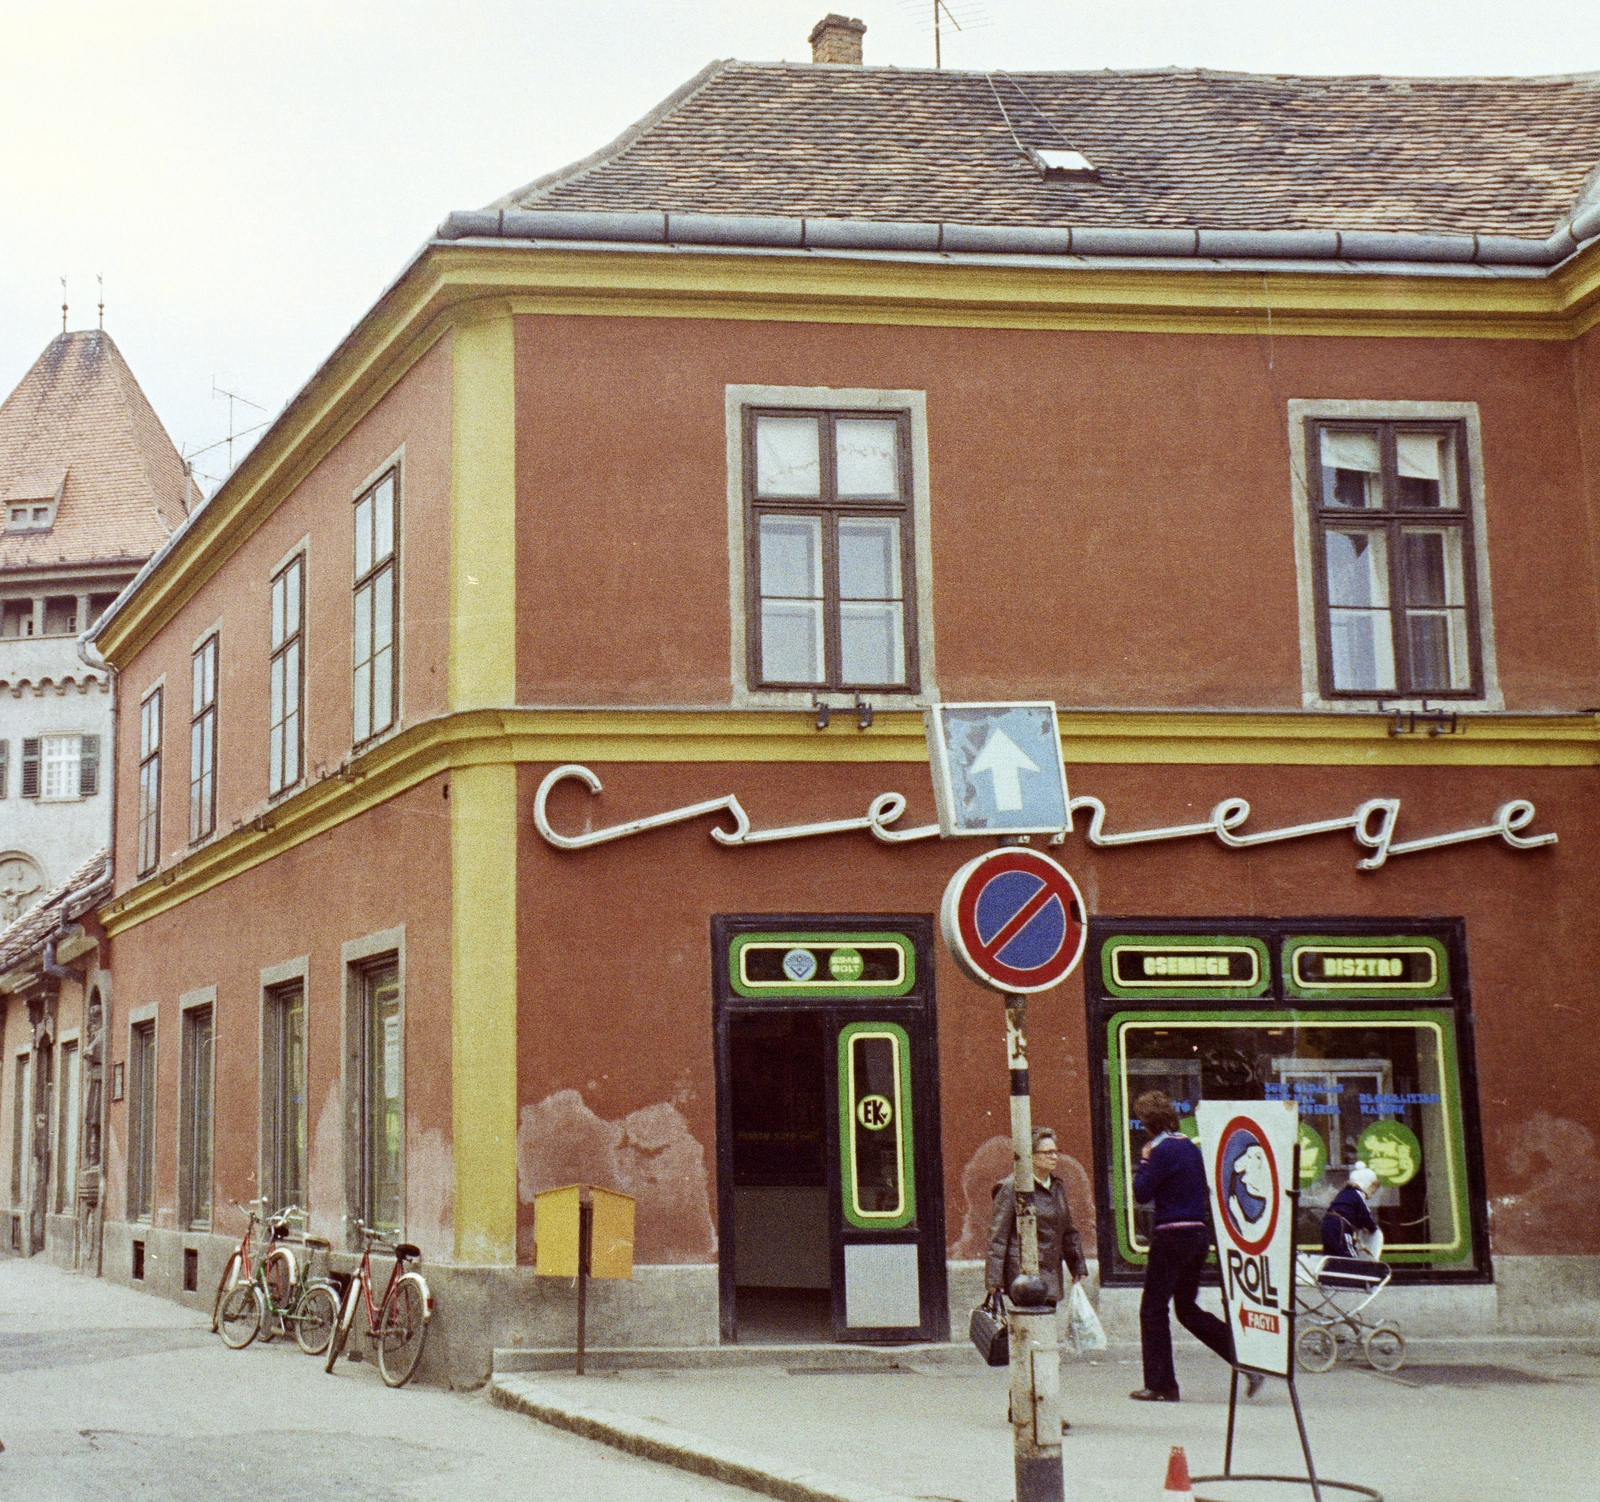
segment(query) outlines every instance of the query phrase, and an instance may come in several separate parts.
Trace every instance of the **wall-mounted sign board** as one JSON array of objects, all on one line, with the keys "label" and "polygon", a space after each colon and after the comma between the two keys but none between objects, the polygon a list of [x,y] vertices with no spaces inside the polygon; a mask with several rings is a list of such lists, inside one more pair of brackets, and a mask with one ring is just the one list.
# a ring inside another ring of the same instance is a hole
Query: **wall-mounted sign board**
[{"label": "wall-mounted sign board", "polygon": [[1283,942],[1283,978],[1285,995],[1293,998],[1330,999],[1338,997],[1395,995],[1428,999],[1450,995],[1449,962],[1445,947],[1438,939],[1424,936],[1295,936]]},{"label": "wall-mounted sign board", "polygon": [[1261,939],[1249,936],[1203,935],[1133,935],[1115,935],[1101,944],[1102,980],[1109,996],[1183,995],[1196,999],[1253,998],[1267,993],[1271,980],[1269,950]]},{"label": "wall-mounted sign board", "polygon": [[1072,827],[1055,703],[1043,701],[1014,703],[932,704],[924,713],[941,837],[1060,834]]},{"label": "wall-mounted sign board", "polygon": [[888,932],[822,934],[812,933],[743,933],[732,940],[729,951],[729,984],[736,995],[769,1000],[850,996],[898,997],[907,994],[915,985],[915,953],[912,941],[904,935]]}]

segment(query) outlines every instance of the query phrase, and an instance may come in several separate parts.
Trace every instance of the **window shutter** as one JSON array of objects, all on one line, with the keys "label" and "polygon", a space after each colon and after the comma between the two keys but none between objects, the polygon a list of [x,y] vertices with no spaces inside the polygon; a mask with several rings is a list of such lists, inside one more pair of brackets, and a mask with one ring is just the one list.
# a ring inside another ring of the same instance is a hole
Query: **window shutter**
[{"label": "window shutter", "polygon": [[25,738],[22,742],[22,758],[20,795],[25,798],[37,798],[39,794],[40,768],[40,740],[36,738]]},{"label": "window shutter", "polygon": [[0,739],[0,799],[7,798],[9,789],[9,740]]},{"label": "window shutter", "polygon": [[96,735],[88,735],[80,737],[79,783],[79,796],[84,797],[94,796],[98,790],[98,775],[100,748],[100,737]]}]

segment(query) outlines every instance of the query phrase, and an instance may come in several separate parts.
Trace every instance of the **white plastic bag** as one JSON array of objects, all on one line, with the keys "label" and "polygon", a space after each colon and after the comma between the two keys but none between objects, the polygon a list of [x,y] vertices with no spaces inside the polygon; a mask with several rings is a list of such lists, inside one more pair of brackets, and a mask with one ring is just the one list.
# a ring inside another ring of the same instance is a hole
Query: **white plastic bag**
[{"label": "white plastic bag", "polygon": [[1075,1350],[1080,1354],[1106,1350],[1108,1342],[1103,1327],[1081,1283],[1073,1283],[1069,1298],[1069,1335]]}]

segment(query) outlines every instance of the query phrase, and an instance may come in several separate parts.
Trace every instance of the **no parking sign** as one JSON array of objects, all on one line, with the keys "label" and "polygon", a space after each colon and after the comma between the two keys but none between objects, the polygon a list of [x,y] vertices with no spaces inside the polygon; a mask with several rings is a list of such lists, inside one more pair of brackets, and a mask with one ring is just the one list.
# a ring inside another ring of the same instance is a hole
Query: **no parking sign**
[{"label": "no parking sign", "polygon": [[1007,847],[987,853],[961,867],[948,883],[941,908],[942,933],[954,959],[968,976],[982,986],[1005,993],[1029,994],[1053,987],[1073,971],[1082,956],[1086,934],[1082,897],[1071,877],[1055,861],[1026,847]]}]

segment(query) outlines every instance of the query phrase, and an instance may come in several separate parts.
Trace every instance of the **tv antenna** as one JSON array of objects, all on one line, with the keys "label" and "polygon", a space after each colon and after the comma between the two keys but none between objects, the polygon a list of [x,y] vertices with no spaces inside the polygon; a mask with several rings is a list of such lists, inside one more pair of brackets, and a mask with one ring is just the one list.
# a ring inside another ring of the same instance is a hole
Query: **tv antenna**
[{"label": "tv antenna", "polygon": [[920,18],[915,24],[925,34],[930,31],[934,37],[935,69],[942,68],[942,31],[946,24],[964,34],[991,24],[982,0],[899,0],[901,9]]},{"label": "tv antenna", "polygon": [[103,275],[97,274],[96,280],[99,286],[99,301],[98,305],[99,323],[99,330],[104,331],[104,313],[105,309],[103,279]]},{"label": "tv antenna", "polygon": [[67,330],[68,314],[67,285],[66,279],[63,275],[60,279],[63,294],[62,313],[62,330],[64,334]]},{"label": "tv antenna", "polygon": [[[214,376],[212,397],[226,397],[229,402],[229,411],[228,436],[223,442],[227,444],[228,458],[228,472],[233,470],[233,446],[236,438],[245,436],[266,424],[262,423],[242,431],[235,431],[234,403],[241,403],[259,412],[266,413],[267,409],[237,393],[219,387]],[[210,447],[221,446],[221,442]]]}]

